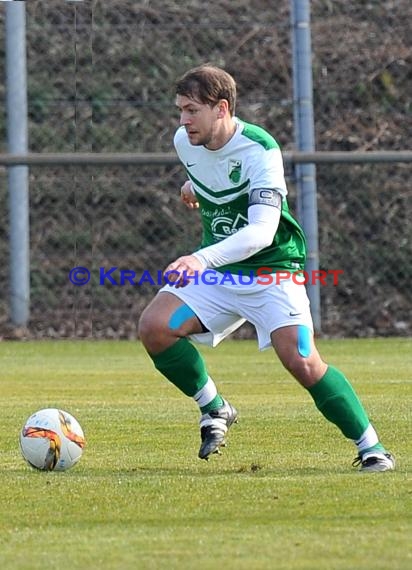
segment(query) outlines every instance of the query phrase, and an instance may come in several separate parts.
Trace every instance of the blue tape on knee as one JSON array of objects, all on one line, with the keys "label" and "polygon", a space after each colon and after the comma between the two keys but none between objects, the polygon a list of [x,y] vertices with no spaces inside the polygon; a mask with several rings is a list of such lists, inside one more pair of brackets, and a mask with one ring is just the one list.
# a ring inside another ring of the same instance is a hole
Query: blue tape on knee
[{"label": "blue tape on knee", "polygon": [[169,324],[170,329],[174,330],[179,328],[185,321],[191,318],[196,315],[192,309],[186,305],[182,305],[177,308],[171,316],[168,324]]},{"label": "blue tape on knee", "polygon": [[311,331],[307,326],[303,325],[298,325],[298,331],[297,346],[299,354],[304,358],[308,358],[311,352]]}]

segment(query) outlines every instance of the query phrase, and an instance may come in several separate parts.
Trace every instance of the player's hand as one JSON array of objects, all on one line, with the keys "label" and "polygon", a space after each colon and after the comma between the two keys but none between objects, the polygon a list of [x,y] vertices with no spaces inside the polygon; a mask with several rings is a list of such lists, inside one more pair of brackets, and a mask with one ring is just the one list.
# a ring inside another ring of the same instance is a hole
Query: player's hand
[{"label": "player's hand", "polygon": [[181,199],[184,204],[190,209],[199,209],[199,203],[197,199],[193,190],[192,185],[190,181],[186,181],[181,188]]},{"label": "player's hand", "polygon": [[196,280],[205,269],[203,264],[195,255],[189,255],[180,257],[167,266],[163,274],[169,284],[178,288],[183,287],[191,283],[196,283]]}]

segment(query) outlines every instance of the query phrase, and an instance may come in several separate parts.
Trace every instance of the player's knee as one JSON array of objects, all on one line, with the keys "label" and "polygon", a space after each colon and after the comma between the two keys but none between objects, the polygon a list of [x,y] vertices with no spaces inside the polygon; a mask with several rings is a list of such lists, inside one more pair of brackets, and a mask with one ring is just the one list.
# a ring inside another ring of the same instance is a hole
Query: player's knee
[{"label": "player's knee", "polygon": [[307,359],[303,358],[298,354],[290,354],[288,358],[283,361],[284,365],[291,374],[297,378],[303,377],[307,377],[310,373],[311,367]]},{"label": "player's knee", "polygon": [[161,333],[163,328],[162,324],[151,309],[146,309],[142,313],[138,323],[138,334],[139,338],[143,344],[147,347],[149,346],[154,338],[159,337]]},{"label": "player's knee", "polygon": [[297,352],[290,355],[287,359],[283,360],[283,364],[288,371],[295,377],[302,386],[308,387],[314,384],[322,376],[323,366],[323,361],[314,354],[307,358],[303,357]]}]

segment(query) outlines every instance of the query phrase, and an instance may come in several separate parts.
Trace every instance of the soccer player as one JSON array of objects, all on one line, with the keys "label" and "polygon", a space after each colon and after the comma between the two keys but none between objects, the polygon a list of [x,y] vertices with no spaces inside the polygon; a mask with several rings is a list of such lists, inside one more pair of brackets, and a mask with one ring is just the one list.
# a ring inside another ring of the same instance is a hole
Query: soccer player
[{"label": "soccer player", "polygon": [[139,325],[140,338],[157,370],[199,406],[201,439],[199,457],[206,460],[224,445],[228,430],[237,420],[237,410],[220,393],[208,372],[203,358],[191,340],[215,346],[247,320],[255,326],[260,351],[272,346],[283,365],[309,393],[319,411],[356,445],[358,454],[354,462],[363,472],[379,472],[395,469],[395,459],[382,445],[359,398],[343,373],[322,359],[315,345],[308,297],[298,275],[304,268],[306,252],[304,232],[289,212],[281,152],[275,139],[261,127],[243,121],[235,116],[236,85],[232,76],[218,67],[205,65],[189,70],[176,84],[176,105],[180,113],[180,125],[174,137],[174,146],[189,178],[181,189],[181,199],[191,209],[200,208],[204,239],[199,249],[170,263],[165,271],[169,281],[158,293],[142,314]]}]

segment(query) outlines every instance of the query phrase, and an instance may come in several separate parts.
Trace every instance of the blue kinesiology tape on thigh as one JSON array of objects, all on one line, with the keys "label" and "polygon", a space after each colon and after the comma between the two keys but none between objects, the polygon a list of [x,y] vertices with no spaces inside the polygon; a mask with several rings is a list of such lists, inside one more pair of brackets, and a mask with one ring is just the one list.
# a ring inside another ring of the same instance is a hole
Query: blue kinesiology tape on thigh
[{"label": "blue kinesiology tape on thigh", "polygon": [[175,330],[179,328],[185,321],[197,315],[190,307],[186,305],[182,305],[176,309],[172,314],[169,320],[169,325],[170,329]]},{"label": "blue kinesiology tape on thigh", "polygon": [[298,325],[298,329],[297,346],[299,354],[304,358],[310,357],[311,349],[311,332],[308,326],[302,325]]}]

